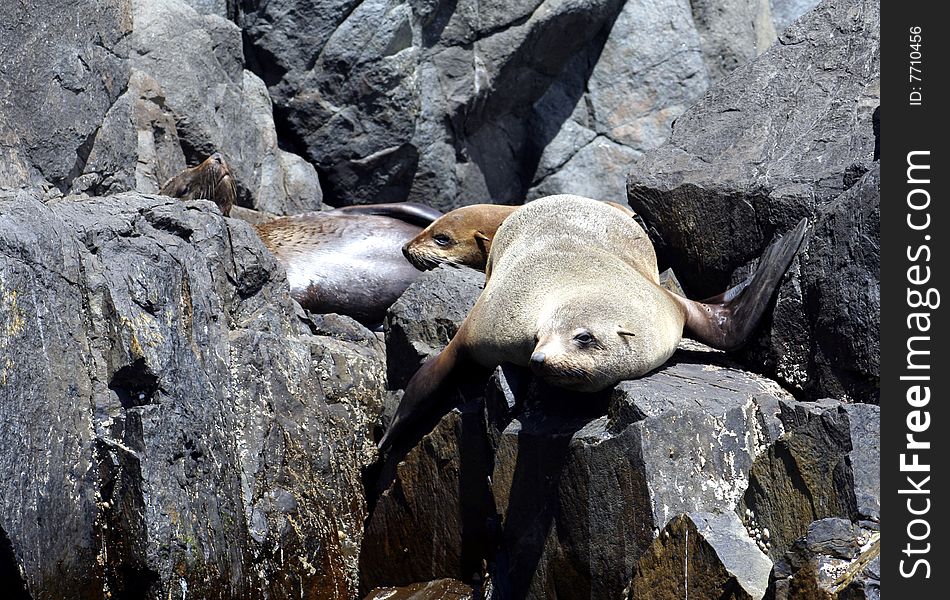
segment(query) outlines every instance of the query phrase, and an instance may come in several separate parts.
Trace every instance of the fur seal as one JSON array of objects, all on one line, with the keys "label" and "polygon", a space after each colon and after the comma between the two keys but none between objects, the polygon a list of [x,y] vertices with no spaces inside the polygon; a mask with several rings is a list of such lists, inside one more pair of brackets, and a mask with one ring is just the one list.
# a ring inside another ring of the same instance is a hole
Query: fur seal
[{"label": "fur seal", "polygon": [[548,383],[572,390],[592,393],[612,386],[622,380],[639,377],[662,365],[673,353],[684,334],[718,349],[733,350],[746,341],[761,318],[800,245],[807,226],[806,218],[764,253],[753,276],[718,298],[718,303],[693,302],[660,287],[655,252],[645,232],[635,220],[601,202],[577,196],[557,195],[530,202],[507,216],[494,238],[486,269],[486,284],[478,300],[445,350],[425,363],[409,382],[391,425],[378,446],[385,451],[417,415],[429,408],[460,366],[473,363],[491,368],[505,362],[528,367]]},{"label": "fur seal", "polygon": [[[474,204],[451,211],[433,222],[403,247],[403,255],[419,270],[430,270],[441,264],[448,264],[456,266],[465,266],[484,271],[487,262],[492,240],[503,221],[521,206],[485,204]],[[604,202],[631,217],[635,216],[634,212],[624,205],[612,202]]]},{"label": "fur seal", "polygon": [[204,199],[213,201],[219,208],[224,216],[229,216],[236,197],[236,187],[228,165],[221,153],[216,152],[196,166],[186,169],[163,184],[158,193],[183,200]]},{"label": "fur seal", "polygon": [[401,247],[421,231],[422,227],[443,214],[425,205],[410,203],[393,203],[350,207],[277,218],[254,226],[265,245],[285,267],[293,298],[304,308],[316,313],[337,313],[351,316],[369,327],[381,323],[387,309],[420,274],[402,255]]}]

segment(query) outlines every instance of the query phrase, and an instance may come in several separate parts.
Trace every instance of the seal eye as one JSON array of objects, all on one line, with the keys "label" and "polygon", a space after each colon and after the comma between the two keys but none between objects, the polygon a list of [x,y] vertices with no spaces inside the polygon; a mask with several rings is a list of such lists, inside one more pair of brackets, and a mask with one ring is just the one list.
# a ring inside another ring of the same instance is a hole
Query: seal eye
[{"label": "seal eye", "polygon": [[586,331],[583,331],[574,336],[574,340],[583,347],[589,346],[593,343],[595,339],[593,335]]},{"label": "seal eye", "polygon": [[433,240],[437,245],[442,246],[446,246],[450,245],[452,241],[450,237],[443,233],[440,233],[433,236]]}]

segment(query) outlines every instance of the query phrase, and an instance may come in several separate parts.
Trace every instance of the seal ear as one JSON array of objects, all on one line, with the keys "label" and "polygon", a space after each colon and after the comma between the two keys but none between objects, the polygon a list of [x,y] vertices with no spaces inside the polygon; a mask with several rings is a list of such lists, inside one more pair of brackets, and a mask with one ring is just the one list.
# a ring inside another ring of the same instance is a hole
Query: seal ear
[{"label": "seal ear", "polygon": [[484,242],[490,243],[491,242],[491,238],[479,231],[475,231],[474,236],[477,240]]},{"label": "seal ear", "polygon": [[618,335],[624,336],[635,337],[636,335],[635,333],[627,329],[620,327],[617,331]]}]

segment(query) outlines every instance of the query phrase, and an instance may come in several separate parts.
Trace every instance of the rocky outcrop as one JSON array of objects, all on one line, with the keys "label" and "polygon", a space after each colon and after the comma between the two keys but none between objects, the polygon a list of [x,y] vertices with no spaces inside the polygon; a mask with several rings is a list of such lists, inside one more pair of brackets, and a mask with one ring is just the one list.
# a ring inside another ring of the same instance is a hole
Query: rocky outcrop
[{"label": "rocky outcrop", "polygon": [[650,225],[661,261],[674,269],[689,294],[702,298],[724,290],[734,272],[758,255],[771,238],[790,229],[801,216],[811,215],[815,226],[803,252],[799,275],[780,292],[775,320],[760,348],[749,356],[755,365],[812,398],[835,396],[876,402],[879,374],[876,324],[879,319],[878,212],[879,186],[875,168],[874,113],[879,103],[878,5],[829,0],[785,31],[777,44],[759,58],[733,72],[678,119],[671,140],[635,165],[628,181],[629,202]]},{"label": "rocky outcrop", "polygon": [[[264,83],[244,68],[241,30],[230,21],[214,12],[202,15],[182,0],[132,0],[134,27],[129,40],[131,65],[153,79],[160,91],[164,110],[174,118],[180,145],[189,164],[196,164],[216,151],[222,152],[228,161],[238,187],[238,203],[278,215],[320,209],[322,194],[315,170],[301,158],[279,149],[269,100]],[[102,144],[111,143],[107,135]],[[157,186],[164,182],[156,178]]]},{"label": "rocky outcrop", "polygon": [[247,224],[222,218],[210,202],[182,203],[165,198],[125,194],[107,198],[67,199],[45,205],[25,199],[0,204],[0,342],[4,362],[0,368],[0,471],[9,474],[0,485],[0,528],[10,548],[6,555],[32,597],[101,598],[111,596],[163,597],[182,593],[209,598],[262,598],[304,593],[316,598],[355,598],[365,505],[360,469],[375,457],[370,430],[379,413],[385,376],[380,343],[372,336],[360,342],[323,335],[290,300],[282,271]]},{"label": "rocky outcrop", "polygon": [[[519,368],[500,367],[491,374],[468,373],[458,390],[441,399],[446,415],[421,426],[416,439],[393,452],[374,479],[378,496],[370,516],[360,561],[364,590],[447,577],[474,584],[484,562],[497,592],[509,598],[613,598],[627,588],[632,598],[651,588],[661,597],[681,597],[684,587],[717,598],[734,591],[739,597],[762,598],[772,579],[788,580],[791,576],[784,558],[817,519],[836,518],[858,527],[873,527],[880,519],[880,485],[877,464],[880,420],[878,407],[827,400],[815,403],[797,401],[774,382],[742,370],[726,355],[686,341],[670,362],[654,373],[598,394],[579,394],[548,388]],[[469,302],[457,290],[468,271],[444,268],[428,273],[410,288],[390,315],[412,343],[389,349],[390,360],[417,347],[432,355],[447,343],[445,320],[451,306]],[[686,547],[697,560],[684,575],[679,559]],[[772,575],[774,560],[782,564]]]},{"label": "rocky outcrop", "polygon": [[[13,168],[2,161],[0,188],[15,189],[44,181],[66,192],[74,178],[82,173],[94,138],[108,109],[125,91],[131,69],[122,43],[132,28],[132,13],[129,0],[42,0],[37,2],[12,3],[4,7],[4,17],[0,23],[0,119],[0,157],[13,159]],[[49,16],[67,14],[73,17],[53,19]]]},{"label": "rocky outcrop", "polygon": [[[699,596],[757,598],[879,598],[879,409],[845,400],[874,400],[877,385],[879,171],[876,164],[877,5],[829,0],[781,34],[780,43],[758,58],[785,10],[810,2],[628,0],[420,1],[87,0],[76,6],[45,0],[14,6],[0,28],[0,342],[0,582],[10,597],[395,598],[591,598]],[[412,373],[449,341],[482,288],[482,273],[444,267],[422,276],[391,309],[382,336],[343,316],[306,314],[290,299],[283,271],[246,223],[222,217],[213,204],[148,196],[170,174],[213,150],[225,152],[240,186],[241,215],[255,220],[322,207],[318,169],[333,203],[361,203],[410,198],[447,207],[489,199],[517,202],[558,190],[620,200],[629,170],[631,201],[651,227],[661,254],[693,297],[719,292],[747,272],[765,244],[804,214],[812,218],[810,234],[759,337],[744,353],[730,356],[685,342],[670,362],[647,376],[591,396],[548,388],[517,367],[467,370],[439,407],[381,461],[374,446]]]},{"label": "rocky outcrop", "polygon": [[335,2],[284,0],[262,3],[245,0],[239,20],[249,40],[249,61],[271,90],[279,128],[320,171],[333,205],[406,200],[429,202],[443,209],[490,200],[509,203],[558,191],[616,200],[623,196],[625,171],[640,154],[660,144],[669,134],[672,121],[714,81],[773,43],[775,36],[767,0],[690,3],[662,0],[647,3],[618,0],[531,0],[509,3],[474,0],[402,3],[389,0]]},{"label": "rocky outcrop", "polygon": [[389,388],[402,389],[425,360],[437,354],[455,334],[484,287],[485,274],[471,269],[440,266],[434,270],[423,274],[388,311],[384,325],[388,360],[387,364]]},{"label": "rocky outcrop", "polygon": [[375,589],[363,600],[479,600],[490,596],[478,594],[470,587],[458,581],[447,579],[442,579],[428,582],[414,584],[398,588],[389,587]]},{"label": "rocky outcrop", "polygon": [[740,599],[759,599],[763,597],[768,586],[772,564],[748,536],[737,516],[732,512],[723,514],[695,513],[678,516],[671,520],[636,564],[627,597],[631,600],[646,598],[661,600],[672,600],[685,597],[711,600],[725,597]]}]

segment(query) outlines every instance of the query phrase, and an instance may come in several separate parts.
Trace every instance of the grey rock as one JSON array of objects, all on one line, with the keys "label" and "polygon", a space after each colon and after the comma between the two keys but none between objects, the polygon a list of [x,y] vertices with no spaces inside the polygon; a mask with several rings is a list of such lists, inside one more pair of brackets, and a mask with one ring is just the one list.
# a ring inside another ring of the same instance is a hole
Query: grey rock
[{"label": "grey rock", "polygon": [[849,520],[838,517],[819,519],[809,525],[805,538],[806,547],[810,552],[824,554],[843,559],[852,559],[856,557],[859,551],[858,533],[859,529]]},{"label": "grey rock", "polygon": [[[778,43],[761,56],[731,74],[678,119],[671,140],[638,162],[627,183],[631,205],[657,230],[659,249],[692,294],[709,295],[720,292],[734,268],[759,255],[772,233],[789,229],[799,218],[834,200],[846,189],[845,174],[852,165],[869,162],[873,155],[872,111],[879,104],[878,11],[877,5],[834,0],[826,2],[783,34]],[[840,31],[840,36],[828,36],[828,31]],[[673,215],[692,215],[691,220]]]},{"label": "grey rock", "polygon": [[792,548],[776,562],[770,581],[771,596],[778,600],[793,600],[799,598],[836,598],[844,600],[880,598],[880,532],[863,528],[846,519],[834,518],[825,518],[810,524],[806,535],[796,541]]},{"label": "grey rock", "polygon": [[770,0],[771,7],[771,11],[775,27],[780,33],[796,20],[810,11],[821,1],[819,0]]},{"label": "grey rock", "polygon": [[218,14],[200,14],[182,0],[132,0],[135,26],[130,39],[132,66],[154,78],[164,93],[164,104],[175,119],[178,136],[188,162],[194,165],[216,151],[224,153],[238,186],[238,202],[245,206],[279,214],[287,214],[320,209],[322,196],[316,172],[310,164],[278,148],[270,101],[263,83],[253,74],[244,70],[241,31],[236,25]]},{"label": "grey rock", "polygon": [[[644,150],[656,147],[668,136],[672,121],[704,91],[709,81],[749,57],[775,37],[766,0],[737,0],[717,8],[697,2],[695,14],[685,2],[666,0],[634,3],[617,0],[529,0],[513,3],[477,0],[409,2],[378,0],[337,2],[280,0],[264,3],[245,0],[238,18],[248,39],[248,64],[268,84],[280,129],[287,132],[292,145],[319,169],[333,205],[408,200],[427,202],[443,209],[490,200],[513,203],[557,191],[616,200],[623,198],[625,171]],[[728,56],[711,71],[703,57]]]},{"label": "grey rock", "polygon": [[[0,171],[14,171],[16,184],[4,183],[12,189],[46,180],[66,193],[75,177],[81,174],[95,135],[107,111],[125,90],[130,68],[122,43],[132,27],[131,9],[127,0],[83,0],[77,3],[60,0],[44,0],[39,2],[13,3],[6,6],[0,28],[0,144],[0,157],[14,156],[13,164],[1,166]],[[54,15],[70,15],[70,18],[54,18]]]},{"label": "grey rock", "polygon": [[[670,364],[655,373],[598,394],[578,394],[552,388],[531,378],[526,369],[498,368],[490,377],[473,375],[454,392],[440,401],[443,406],[460,406],[437,423],[422,426],[433,431],[388,458],[380,479],[383,491],[370,518],[361,562],[366,585],[395,585],[438,577],[471,578],[479,559],[486,560],[494,587],[513,597],[612,598],[622,593],[637,559],[650,547],[656,533],[679,513],[701,511],[734,511],[745,493],[754,460],[771,445],[779,417],[765,414],[766,407],[795,401],[772,382],[734,368],[720,351],[681,351]],[[458,527],[466,497],[473,525]],[[487,492],[490,500],[475,502]]]},{"label": "grey rock", "polygon": [[735,514],[690,513],[675,517],[666,526],[635,566],[627,597],[633,600],[639,598],[664,599],[689,598],[716,599],[725,597],[760,600],[765,594],[773,564],[756,546]]},{"label": "grey rock", "polygon": [[0,369],[0,473],[0,527],[31,597],[165,597],[182,591],[208,598],[284,597],[304,587],[320,597],[357,597],[357,559],[366,511],[360,470],[373,460],[372,428],[381,410],[384,366],[379,344],[347,341],[344,325],[323,324],[335,337],[301,332],[301,320],[281,269],[246,223],[221,217],[213,205],[130,193],[106,198],[67,198],[40,203],[29,198],[0,202],[0,321],[6,333],[0,340],[4,361]]},{"label": "grey rock", "polygon": [[880,522],[880,502],[881,493],[880,470],[881,455],[880,448],[881,433],[880,424],[880,407],[864,404],[847,404],[842,407],[848,418],[852,448],[849,458],[852,467],[858,513],[861,517]]},{"label": "grey rock", "polygon": [[420,276],[389,309],[384,324],[388,362],[387,369],[390,389],[404,388],[411,377],[426,359],[439,353],[454,335],[481,292],[484,282],[484,274],[471,269],[441,266]]},{"label": "grey rock", "polygon": [[738,507],[738,512],[750,530],[768,529],[771,546],[769,553],[773,558],[780,557],[791,548],[794,541],[806,535],[810,523],[824,518],[833,517],[856,521],[858,517],[854,471],[849,456],[853,449],[849,419],[845,410],[840,406],[809,415],[804,423],[790,429],[757,457],[749,472],[748,487]]},{"label": "grey rock", "polygon": [[776,41],[776,33],[772,18],[769,0],[695,0],[690,2],[694,21],[702,41],[703,57],[710,80],[715,82],[764,51]]},{"label": "grey rock", "polygon": [[127,90],[113,105],[105,116],[101,127],[96,136],[81,178],[96,177],[94,184],[81,190],[74,181],[71,194],[82,192],[92,195],[105,195],[134,190],[146,193],[156,193],[167,180],[181,172],[187,166],[178,136],[174,117],[165,104],[164,93],[158,83],[145,73],[133,68]]},{"label": "grey rock", "polygon": [[493,518],[495,511],[489,485],[492,463],[491,452],[479,406],[477,402],[449,412],[397,465],[391,482],[376,502],[368,521],[360,558],[363,589],[406,585],[414,582],[449,577],[470,582],[482,572],[482,559],[489,556],[494,546]]},{"label": "grey rock", "polygon": [[367,595],[363,600],[475,600],[486,596],[479,595],[469,586],[459,581],[450,579],[437,580],[400,587],[387,587],[377,588]]},{"label": "grey rock", "polygon": [[878,5],[828,0],[783,33],[779,42],[760,57],[733,72],[678,119],[671,140],[639,161],[628,178],[629,203],[648,223],[661,261],[675,270],[688,294],[701,298],[721,292],[770,241],[808,214],[816,225],[778,298],[773,325],[765,323],[764,335],[746,356],[759,368],[814,399],[829,396],[876,402],[878,382],[877,323],[879,319],[877,208],[879,193],[873,162],[876,140],[871,118],[879,102]]},{"label": "grey rock", "polygon": [[184,1],[202,15],[208,15],[212,14],[226,18],[233,18],[236,14],[237,4],[237,0],[186,0]]},{"label": "grey rock", "polygon": [[789,281],[781,287],[772,319],[762,327],[759,339],[750,344],[744,353],[745,359],[760,366],[790,388],[801,390],[808,397],[833,397],[876,403],[879,395],[880,363],[879,323],[880,319],[880,244],[879,240],[880,202],[880,172],[877,164],[836,200],[820,209],[807,245],[800,254]]}]

